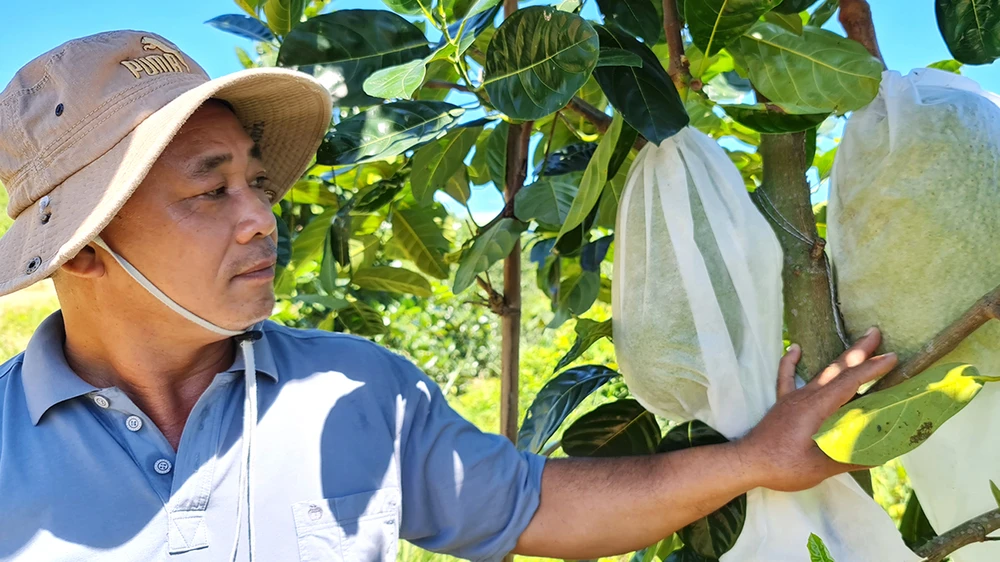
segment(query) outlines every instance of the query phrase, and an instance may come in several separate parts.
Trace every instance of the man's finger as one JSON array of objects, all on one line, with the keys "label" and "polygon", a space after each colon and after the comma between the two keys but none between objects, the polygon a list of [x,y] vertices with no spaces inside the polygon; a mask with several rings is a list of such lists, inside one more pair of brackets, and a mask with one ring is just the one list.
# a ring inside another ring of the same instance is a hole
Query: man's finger
[{"label": "man's finger", "polygon": [[831,412],[848,402],[858,391],[861,385],[874,380],[890,372],[899,363],[895,352],[873,357],[862,364],[844,372],[833,381],[820,391],[831,399]]},{"label": "man's finger", "polygon": [[812,380],[818,386],[824,386],[846,370],[862,364],[878,347],[881,341],[879,329],[872,327],[863,337],[858,340],[833,363]]},{"label": "man's finger", "polygon": [[792,344],[789,348],[787,353],[782,357],[779,363],[777,386],[777,397],[779,399],[795,390],[795,368],[801,356],[801,347],[797,344]]}]

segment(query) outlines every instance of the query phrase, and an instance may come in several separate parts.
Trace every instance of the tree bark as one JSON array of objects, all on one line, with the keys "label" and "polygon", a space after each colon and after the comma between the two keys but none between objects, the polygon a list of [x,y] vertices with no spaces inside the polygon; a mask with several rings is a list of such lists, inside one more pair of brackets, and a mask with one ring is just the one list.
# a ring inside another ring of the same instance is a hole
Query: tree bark
[{"label": "tree bark", "polygon": [[[783,274],[784,320],[791,341],[800,345],[803,350],[797,373],[804,379],[809,380],[838,357],[846,348],[838,330],[838,313],[835,309],[826,255],[823,250],[826,241],[819,237],[810,199],[810,188],[805,174],[811,164],[806,159],[806,132],[783,134],[762,134],[759,150],[763,161],[763,182],[754,197],[755,202],[773,227],[783,250]],[[864,470],[850,473],[869,496],[873,495],[870,472]]]},{"label": "tree bark", "polygon": [[791,341],[800,345],[803,351],[799,374],[808,381],[839,356],[846,349],[838,333],[825,254],[822,250],[825,243],[818,235],[810,198],[810,190],[805,174],[810,164],[806,160],[806,132],[775,135],[769,134],[761,135],[760,153],[763,161],[763,181],[755,200],[775,230],[784,254],[783,282],[784,290],[784,319]]}]

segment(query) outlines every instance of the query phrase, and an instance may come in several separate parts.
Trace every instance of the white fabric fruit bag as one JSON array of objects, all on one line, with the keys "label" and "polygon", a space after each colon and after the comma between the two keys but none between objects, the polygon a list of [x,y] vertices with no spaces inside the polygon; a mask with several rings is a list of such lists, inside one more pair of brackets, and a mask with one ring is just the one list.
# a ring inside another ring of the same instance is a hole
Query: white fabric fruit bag
[{"label": "white fabric fruit bag", "polygon": [[[1000,169],[1000,97],[982,90],[973,80],[939,70],[919,69],[904,77],[897,72],[884,72],[879,94],[871,104],[851,115],[833,166],[828,214],[829,247],[835,268],[842,311],[849,331],[855,336],[872,324],[881,327],[885,346],[906,359],[1000,282]],[[971,403],[902,461],[930,523],[939,534],[996,507],[989,488],[989,479],[1000,483],[1000,448],[987,437],[1000,425],[1000,385],[987,385]],[[985,374],[1000,374],[1000,323],[990,321],[939,362],[969,362]],[[963,548],[950,556],[954,562],[995,562],[1000,559],[1000,543],[980,543]]]},{"label": "white fabric fruit bag", "polygon": [[[631,167],[617,218],[613,292],[614,342],[620,368],[633,396],[650,411],[674,421],[701,420],[731,439],[742,436],[763,417],[775,400],[777,367],[782,351],[782,252],[773,231],[751,202],[740,174],[719,145],[701,132],[688,127],[659,145],[646,145]],[[890,518],[848,475],[841,475],[805,492],[785,493],[761,489],[750,491],[745,526],[733,549],[722,557],[722,562],[800,562],[808,559],[807,542],[810,532],[821,536],[838,562],[903,562],[917,559],[903,543]]]}]

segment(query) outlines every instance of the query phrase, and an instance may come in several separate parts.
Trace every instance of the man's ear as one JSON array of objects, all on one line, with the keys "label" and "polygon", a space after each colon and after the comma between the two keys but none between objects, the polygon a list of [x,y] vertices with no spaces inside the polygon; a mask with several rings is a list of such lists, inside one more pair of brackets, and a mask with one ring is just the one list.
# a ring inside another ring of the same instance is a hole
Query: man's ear
[{"label": "man's ear", "polygon": [[61,266],[60,269],[63,273],[81,278],[97,278],[103,276],[106,270],[103,260],[96,249],[95,245],[91,244],[81,249],[79,253]]}]

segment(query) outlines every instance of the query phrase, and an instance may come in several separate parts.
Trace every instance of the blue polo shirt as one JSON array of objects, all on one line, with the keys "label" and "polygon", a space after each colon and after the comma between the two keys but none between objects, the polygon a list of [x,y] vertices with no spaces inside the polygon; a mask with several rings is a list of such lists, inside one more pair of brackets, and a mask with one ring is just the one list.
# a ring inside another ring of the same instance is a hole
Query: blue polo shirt
[{"label": "blue polo shirt", "polygon": [[[254,436],[254,524],[257,561],[394,561],[399,538],[434,551],[474,560],[497,560],[513,548],[539,504],[544,457],[519,453],[506,438],[481,432],[449,407],[436,384],[406,360],[367,340],[347,335],[289,328],[269,321],[263,324],[263,338],[254,343],[260,412]],[[65,333],[60,311],[43,321],[24,352],[0,366],[0,560],[49,561],[95,560],[213,562],[228,559],[239,527],[247,540],[237,517],[244,395],[243,358],[238,352],[232,368],[217,375],[191,411],[176,452],[149,418],[119,388],[93,388],[69,368],[63,352]]]}]

